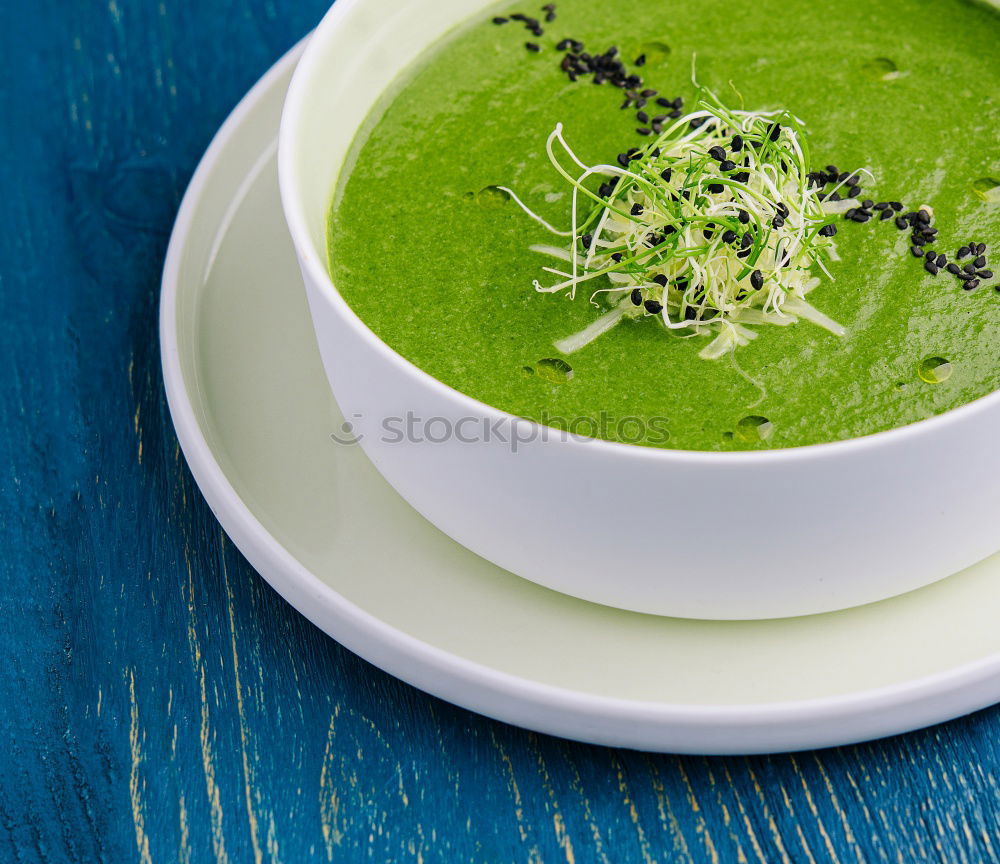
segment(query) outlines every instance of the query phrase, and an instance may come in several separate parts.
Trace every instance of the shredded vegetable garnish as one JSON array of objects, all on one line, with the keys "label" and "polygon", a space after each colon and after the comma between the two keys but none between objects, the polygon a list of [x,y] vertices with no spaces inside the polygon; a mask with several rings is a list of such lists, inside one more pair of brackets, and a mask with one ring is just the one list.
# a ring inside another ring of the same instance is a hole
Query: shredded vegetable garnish
[{"label": "shredded vegetable garnish", "polygon": [[754,325],[789,325],[802,318],[841,336],[845,329],[810,304],[806,298],[825,276],[832,279],[826,261],[836,260],[834,223],[860,202],[840,196],[848,180],[824,190],[808,167],[809,155],[803,123],[787,112],[730,110],[705,88],[697,109],[666,126],[643,146],[619,155],[617,164],[586,165],[576,156],[558,124],[545,145],[551,164],[572,189],[570,230],[560,231],[536,214],[508,188],[513,200],[549,231],[568,240],[566,246],[538,245],[531,248],[562,263],[542,268],[555,279],[548,284],[534,281],[536,291],[575,294],[580,287],[590,291],[592,302],[609,308],[586,329],[553,344],[566,355],[587,345],[624,318],[655,317],[667,328],[689,335],[714,335],[700,355],[708,360],[723,357],[756,337]]}]

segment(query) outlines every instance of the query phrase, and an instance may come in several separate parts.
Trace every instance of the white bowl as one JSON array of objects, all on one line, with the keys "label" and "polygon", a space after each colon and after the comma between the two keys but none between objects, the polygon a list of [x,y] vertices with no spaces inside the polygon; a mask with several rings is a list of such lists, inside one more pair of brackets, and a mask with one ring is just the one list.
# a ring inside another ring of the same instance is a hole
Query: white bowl
[{"label": "white bowl", "polygon": [[[497,410],[448,387],[405,360],[371,332],[337,292],[326,266],[326,222],[332,195],[354,139],[376,101],[410,62],[457,24],[491,4],[477,0],[338,0],[315,32],[293,78],[280,127],[279,168],[283,206],[301,266],[321,355],[335,397],[377,469],[413,507],[459,543],[514,573],[555,590],[611,606],[664,615],[721,619],[750,619],[819,613],[876,601],[924,586],[981,560],[1000,548],[1000,392],[914,425],[858,439],[794,449],[729,453],[670,451],[566,436]],[[408,416],[435,420],[432,443],[383,434],[384,421]],[[506,441],[476,433],[485,424],[499,430]],[[445,436],[465,418],[466,434]]]}]

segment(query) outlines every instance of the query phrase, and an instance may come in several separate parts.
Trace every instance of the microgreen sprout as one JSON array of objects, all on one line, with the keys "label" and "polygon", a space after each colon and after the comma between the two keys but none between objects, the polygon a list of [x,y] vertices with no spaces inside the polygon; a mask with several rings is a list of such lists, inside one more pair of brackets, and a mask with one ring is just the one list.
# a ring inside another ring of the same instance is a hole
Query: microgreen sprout
[{"label": "microgreen sprout", "polygon": [[859,203],[850,198],[830,201],[810,182],[808,146],[802,122],[785,111],[730,110],[704,87],[702,97],[694,111],[678,119],[644,144],[619,156],[618,164],[585,165],[570,148],[560,123],[546,140],[546,151],[553,167],[572,188],[570,230],[561,232],[536,214],[508,188],[513,200],[550,232],[569,240],[566,246],[536,245],[531,248],[562,263],[543,268],[555,281],[533,283],[537,292],[575,294],[579,287],[590,290],[592,303],[611,307],[587,328],[553,344],[565,354],[578,350],[626,318],[656,317],[665,328],[689,335],[713,334],[714,338],[700,353],[706,359],[718,359],[757,336],[747,325],[789,325],[802,318],[841,336],[846,330],[805,300],[820,281],[820,272],[832,280],[826,261],[837,260],[834,237],[838,215]]}]

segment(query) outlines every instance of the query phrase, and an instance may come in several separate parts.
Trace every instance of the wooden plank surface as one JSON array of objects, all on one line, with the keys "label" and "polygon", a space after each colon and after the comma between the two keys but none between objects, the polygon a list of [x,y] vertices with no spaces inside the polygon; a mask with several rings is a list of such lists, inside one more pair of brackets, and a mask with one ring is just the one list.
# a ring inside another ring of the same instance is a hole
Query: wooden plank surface
[{"label": "wooden plank surface", "polygon": [[452,862],[827,862],[1000,861],[997,710],[885,742],[816,753],[756,758],[678,758],[596,748],[535,735],[471,715],[401,684],[345,651],[288,608],[247,565],[220,530],[184,467],[162,397],[156,331],[158,283],[168,232],[186,182],[215,129],[252,82],[321,17],[325,0],[39,0],[0,7],[0,299],[0,576],[4,670],[0,677],[0,862],[391,861]]}]

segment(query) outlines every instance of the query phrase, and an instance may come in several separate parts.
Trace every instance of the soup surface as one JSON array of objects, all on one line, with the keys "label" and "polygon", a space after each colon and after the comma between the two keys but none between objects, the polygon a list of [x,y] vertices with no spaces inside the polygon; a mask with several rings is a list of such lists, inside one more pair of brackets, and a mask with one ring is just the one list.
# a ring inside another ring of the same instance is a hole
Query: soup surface
[{"label": "soup surface", "polygon": [[643,85],[696,107],[690,60],[696,54],[698,80],[730,104],[755,109],[787,108],[806,123],[814,164],[870,169],[863,196],[933,208],[939,250],[957,263],[956,250],[970,241],[986,242],[988,258],[1000,238],[997,178],[1000,174],[1000,14],[988,6],[957,0],[844,0],[821,6],[810,0],[759,0],[749,7],[670,0],[640,4],[618,0],[562,0],[543,35],[535,38],[514,21],[497,27],[490,18],[517,10],[543,19],[545,12],[520,4],[484,13],[434,49],[385,97],[360,135],[330,213],[329,254],[333,281],[356,313],[388,345],[441,382],[501,410],[596,437],[697,451],[799,446],[872,434],[946,411],[1000,388],[1000,290],[995,276],[969,292],[946,271],[932,277],[910,253],[909,234],[886,222],[838,223],[839,260],[808,300],[848,329],[842,338],[804,321],[787,327],[757,326],[758,338],[729,357],[710,362],[697,355],[712,337],[676,338],[653,318],[626,321],[578,352],[562,357],[552,343],[586,326],[601,314],[589,294],[540,294],[531,285],[551,262],[528,248],[554,239],[494,186],[508,186],[554,225],[569,226],[569,192],[545,156],[545,140],[558,122],[584,163],[608,162],[628,147],[641,146],[634,109],[621,111],[622,91],[563,75],[556,43],[570,36],[596,55],[614,44],[628,63],[644,53]]}]

